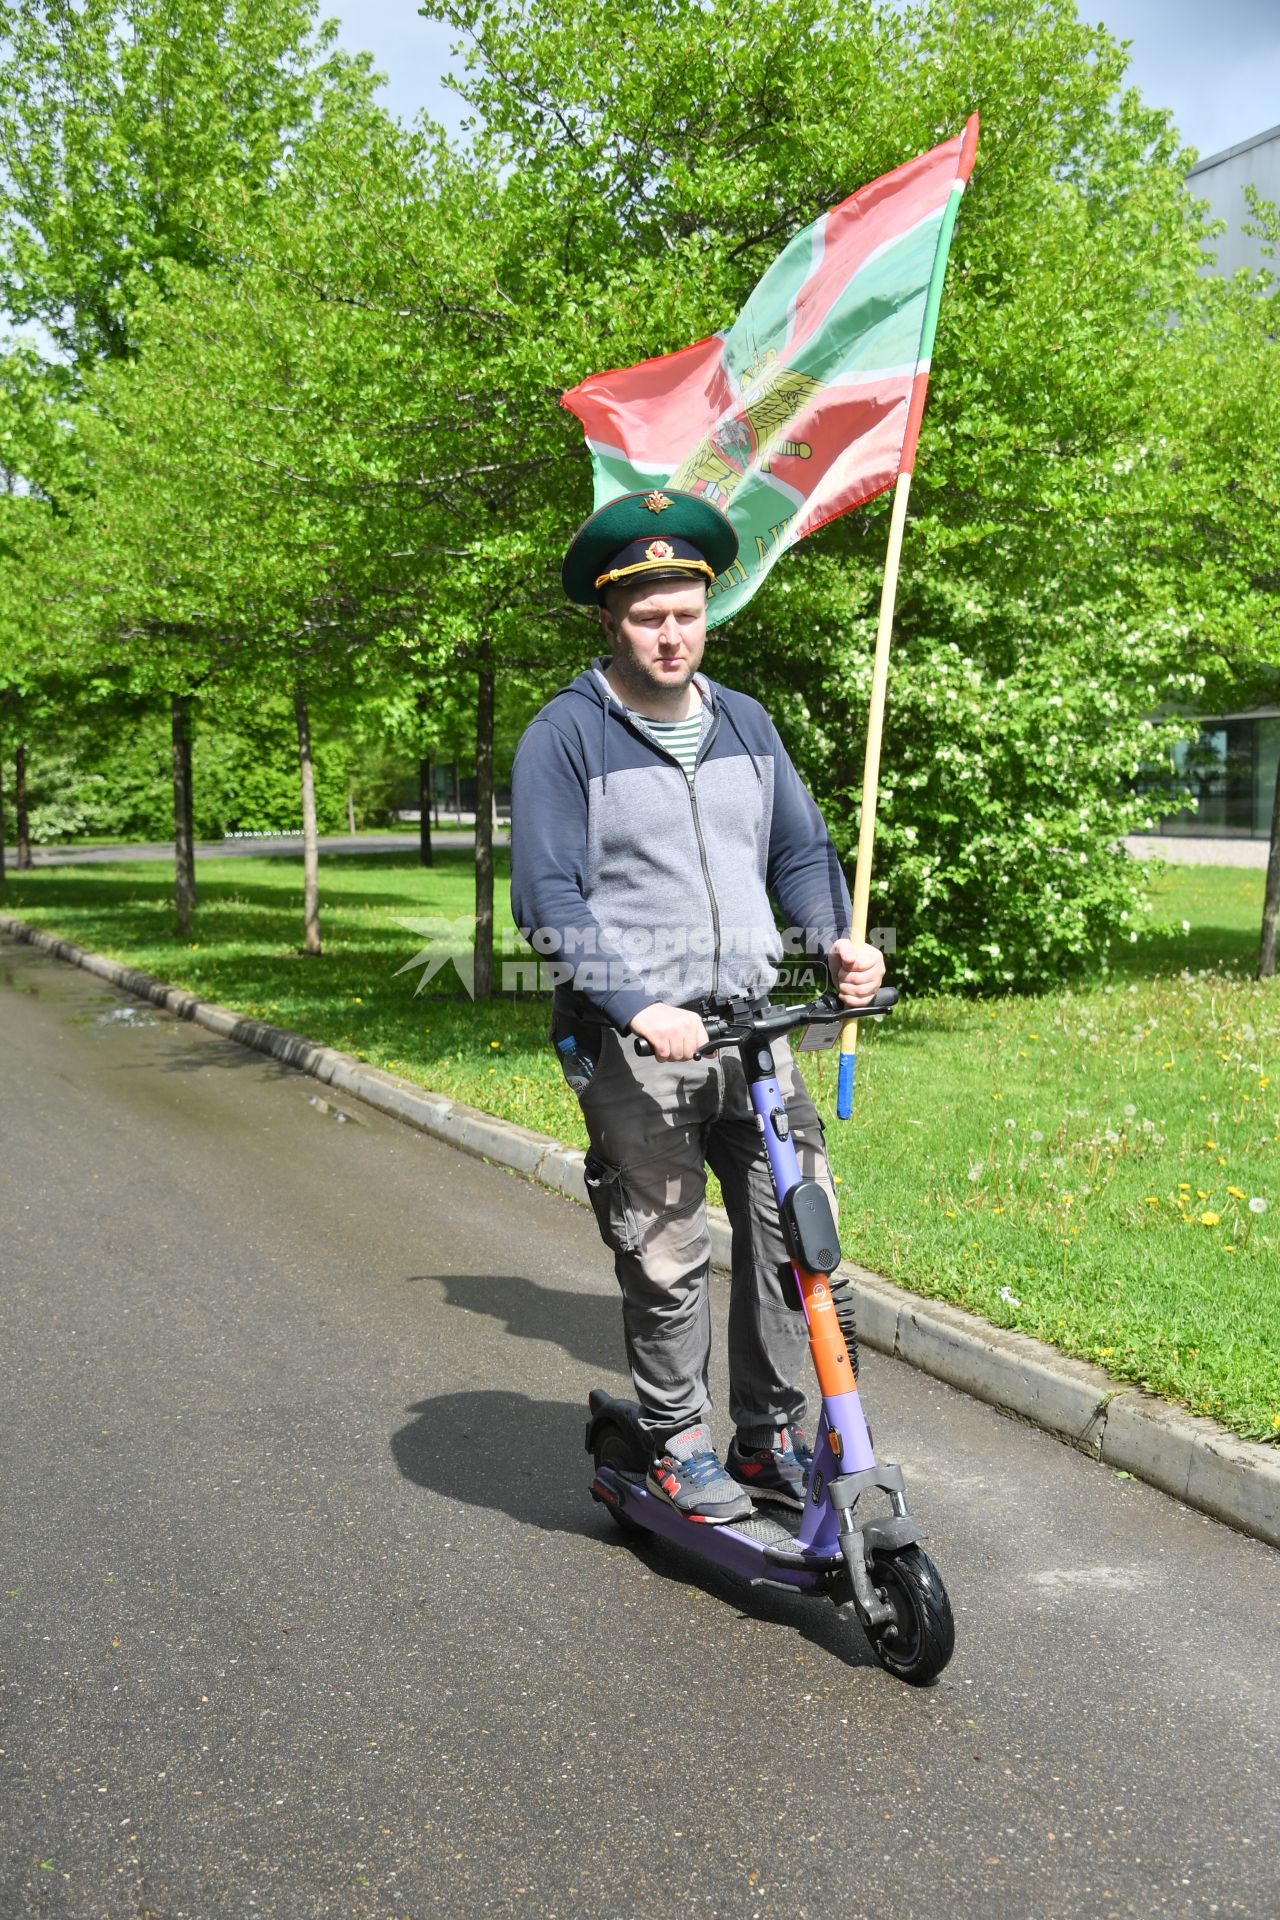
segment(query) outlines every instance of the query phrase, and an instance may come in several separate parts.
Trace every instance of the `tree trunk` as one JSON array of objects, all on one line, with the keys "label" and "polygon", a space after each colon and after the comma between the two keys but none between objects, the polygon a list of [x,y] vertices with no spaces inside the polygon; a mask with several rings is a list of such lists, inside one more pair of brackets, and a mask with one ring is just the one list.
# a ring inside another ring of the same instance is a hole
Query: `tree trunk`
[{"label": "tree trunk", "polygon": [[493,750],[494,676],[489,641],[485,640],[478,678],[476,733],[475,883],[476,921],[475,948],[475,999],[491,998],[493,987]]},{"label": "tree trunk", "polygon": [[295,708],[299,753],[304,859],[304,951],[311,956],[322,952],[318,908],[318,849],[314,778],[309,727],[309,719],[304,683],[300,678],[295,685]]},{"label": "tree trunk", "polygon": [[[420,757],[418,767],[419,810],[420,814],[419,855],[421,865],[428,868],[433,866],[433,852],[431,832],[431,761],[429,757]],[[419,716],[425,717],[429,710],[430,695],[423,689],[418,692],[417,704]]]},{"label": "tree trunk", "polygon": [[197,902],[194,857],[190,721],[189,700],[175,693],[171,698],[171,726],[175,845],[175,896],[178,932],[181,937],[188,938],[191,930],[191,913]]},{"label": "tree trunk", "polygon": [[1273,977],[1276,971],[1277,921],[1280,908],[1280,764],[1278,764],[1271,824],[1270,843],[1264,895],[1264,906],[1259,953],[1255,976],[1259,980]]},{"label": "tree trunk", "polygon": [[16,748],[15,761],[16,868],[21,871],[31,870],[33,866],[30,842],[26,784],[26,754],[25,743],[19,743]]},{"label": "tree trunk", "polygon": [[6,871],[5,840],[5,815],[3,781],[3,760],[0,758],[0,897],[4,896]]},{"label": "tree trunk", "polygon": [[349,833],[353,836],[357,833],[353,791],[349,786],[347,798],[347,806],[349,829]]}]

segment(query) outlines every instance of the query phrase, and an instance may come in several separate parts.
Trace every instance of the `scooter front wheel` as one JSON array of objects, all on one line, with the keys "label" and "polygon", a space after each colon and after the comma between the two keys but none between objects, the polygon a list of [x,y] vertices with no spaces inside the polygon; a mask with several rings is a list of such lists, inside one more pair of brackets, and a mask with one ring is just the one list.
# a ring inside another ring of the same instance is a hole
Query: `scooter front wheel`
[{"label": "scooter front wheel", "polygon": [[897,1677],[913,1685],[927,1685],[946,1667],[954,1648],[954,1623],[948,1596],[936,1567],[918,1546],[912,1545],[897,1553],[879,1552],[871,1556],[871,1579],[893,1610],[893,1619],[870,1636],[872,1649],[879,1663]]}]

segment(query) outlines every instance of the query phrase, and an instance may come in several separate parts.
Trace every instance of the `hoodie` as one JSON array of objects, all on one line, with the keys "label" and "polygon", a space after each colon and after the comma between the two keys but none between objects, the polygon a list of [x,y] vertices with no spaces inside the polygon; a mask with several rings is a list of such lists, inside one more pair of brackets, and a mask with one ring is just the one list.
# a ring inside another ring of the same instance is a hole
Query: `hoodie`
[{"label": "hoodie", "polygon": [[[512,777],[512,910],[523,936],[552,968],[558,1006],[626,1028],[635,1014],[656,1001],[680,1006],[733,997],[761,1000],[774,985],[784,951],[822,957],[850,925],[849,892],[824,823],[761,704],[697,674],[705,714],[693,781],[607,686],[602,658],[553,698],[528,725],[517,750]],[[786,948],[777,928],[771,896],[790,932]]]}]

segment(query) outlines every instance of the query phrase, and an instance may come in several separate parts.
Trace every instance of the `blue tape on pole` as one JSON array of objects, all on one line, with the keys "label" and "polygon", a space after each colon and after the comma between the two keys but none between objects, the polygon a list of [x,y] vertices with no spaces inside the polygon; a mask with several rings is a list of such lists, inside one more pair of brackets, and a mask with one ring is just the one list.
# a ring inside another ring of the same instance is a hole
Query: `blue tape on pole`
[{"label": "blue tape on pole", "polygon": [[840,1120],[851,1119],[856,1065],[856,1054],[841,1052],[839,1059],[839,1069],[837,1095],[837,1115]]}]

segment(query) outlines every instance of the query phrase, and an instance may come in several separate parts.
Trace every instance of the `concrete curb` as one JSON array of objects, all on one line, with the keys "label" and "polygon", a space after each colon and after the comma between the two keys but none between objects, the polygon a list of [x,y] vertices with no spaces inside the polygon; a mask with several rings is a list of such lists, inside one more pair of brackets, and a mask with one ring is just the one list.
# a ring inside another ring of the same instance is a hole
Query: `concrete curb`
[{"label": "concrete curb", "polygon": [[[995,1328],[962,1309],[921,1297],[846,1261],[839,1272],[852,1286],[861,1341],[975,1397],[1038,1426],[1115,1470],[1123,1471],[1274,1547],[1280,1547],[1280,1451],[1238,1439],[1210,1420],[1192,1416],[1023,1334]],[[584,1155],[553,1139],[450,1100],[288,1030],[234,1012],[0,913],[0,931],[220,1035],[263,1052],[437,1139],[527,1176],[585,1206]],[[722,1210],[711,1210],[712,1261],[722,1269],[729,1265],[730,1227]]]}]

